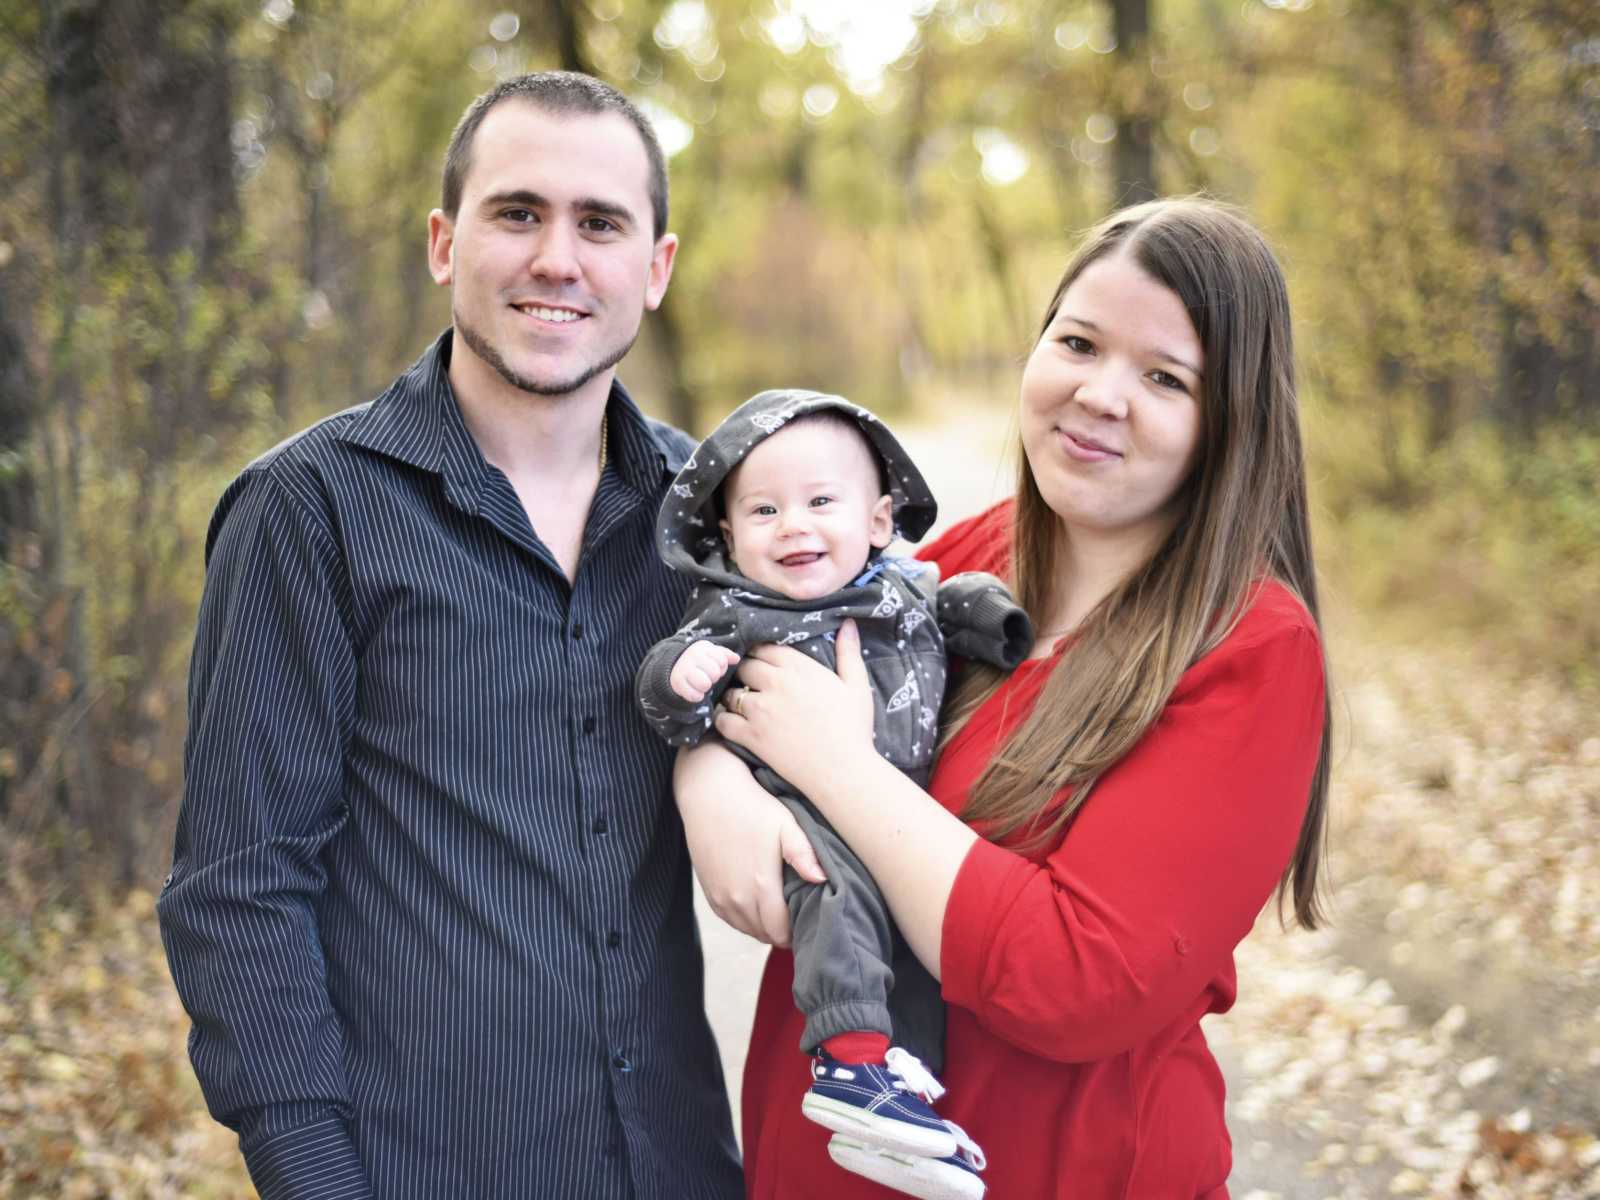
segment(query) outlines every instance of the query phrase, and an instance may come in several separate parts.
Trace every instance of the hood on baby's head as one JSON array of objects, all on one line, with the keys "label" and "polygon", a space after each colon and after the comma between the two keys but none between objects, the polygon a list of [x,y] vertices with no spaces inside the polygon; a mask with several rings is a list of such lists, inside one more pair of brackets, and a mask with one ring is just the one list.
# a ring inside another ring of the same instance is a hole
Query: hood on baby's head
[{"label": "hood on baby's head", "polygon": [[740,579],[728,570],[718,524],[718,496],[724,480],[752,449],[799,417],[820,412],[835,413],[855,423],[880,459],[891,498],[896,535],[912,543],[920,539],[937,518],[937,506],[927,483],[894,434],[872,412],[839,396],[800,389],[776,389],[760,392],[727,416],[695,450],[674,480],[663,503],[657,522],[657,547],[662,560],[678,571],[727,586],[739,585]]}]

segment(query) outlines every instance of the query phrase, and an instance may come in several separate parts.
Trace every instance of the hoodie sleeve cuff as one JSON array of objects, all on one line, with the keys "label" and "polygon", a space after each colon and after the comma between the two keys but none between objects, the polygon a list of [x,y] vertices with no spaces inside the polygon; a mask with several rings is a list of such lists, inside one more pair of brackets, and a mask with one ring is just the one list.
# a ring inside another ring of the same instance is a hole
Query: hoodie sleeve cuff
[{"label": "hoodie sleeve cuff", "polygon": [[688,701],[677,695],[670,685],[671,672],[678,659],[689,648],[686,643],[673,639],[658,644],[657,648],[649,654],[642,664],[637,678],[637,690],[641,702],[654,709],[668,712],[680,720],[687,719],[693,715],[696,708],[707,701],[697,703]]},{"label": "hoodie sleeve cuff", "polygon": [[1016,604],[1000,581],[989,575],[971,573],[958,576],[947,582],[941,592],[939,607],[941,622],[946,634],[947,648],[952,655],[985,662],[1010,671],[1024,660],[1032,647],[1033,631],[1028,615]]}]

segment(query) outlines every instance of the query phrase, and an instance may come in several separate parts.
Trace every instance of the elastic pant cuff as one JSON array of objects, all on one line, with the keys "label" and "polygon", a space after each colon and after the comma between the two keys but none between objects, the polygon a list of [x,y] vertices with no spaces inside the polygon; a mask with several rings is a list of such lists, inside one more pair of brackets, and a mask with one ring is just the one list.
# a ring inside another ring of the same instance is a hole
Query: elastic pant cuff
[{"label": "elastic pant cuff", "polygon": [[893,1027],[888,1006],[884,1004],[859,1001],[844,1001],[826,1005],[808,1014],[799,1047],[806,1054],[812,1054],[823,1041],[840,1034],[857,1031],[876,1032],[892,1039]]}]

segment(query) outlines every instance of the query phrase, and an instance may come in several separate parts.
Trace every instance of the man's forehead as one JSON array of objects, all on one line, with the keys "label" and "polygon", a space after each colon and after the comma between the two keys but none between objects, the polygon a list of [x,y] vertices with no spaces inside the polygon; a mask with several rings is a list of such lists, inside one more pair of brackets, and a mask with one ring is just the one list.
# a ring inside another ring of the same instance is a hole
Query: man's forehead
[{"label": "man's forehead", "polygon": [[618,112],[552,111],[528,100],[513,98],[500,102],[486,113],[475,137],[463,190],[478,194],[526,188],[537,180],[534,190],[547,193],[561,181],[576,183],[582,174],[585,193],[602,181],[615,191],[636,193],[648,202],[649,161],[641,135],[628,119]]}]

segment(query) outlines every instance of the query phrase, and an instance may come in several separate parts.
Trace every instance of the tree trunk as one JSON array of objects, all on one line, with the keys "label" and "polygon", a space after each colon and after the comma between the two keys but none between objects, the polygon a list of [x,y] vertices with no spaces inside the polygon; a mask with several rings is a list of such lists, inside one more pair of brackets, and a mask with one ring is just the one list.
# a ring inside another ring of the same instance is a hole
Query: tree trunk
[{"label": "tree trunk", "polygon": [[[1113,207],[1121,207],[1154,198],[1159,194],[1154,167],[1154,115],[1149,111],[1150,75],[1148,60],[1150,41],[1149,0],[1111,0],[1114,33],[1122,83],[1118,108],[1113,160],[1114,175],[1112,193]],[[1136,79],[1139,87],[1129,86]]]},{"label": "tree trunk", "polygon": [[554,43],[561,69],[591,74],[597,73],[582,44],[582,27],[574,0],[545,0],[543,7],[544,23]]}]

